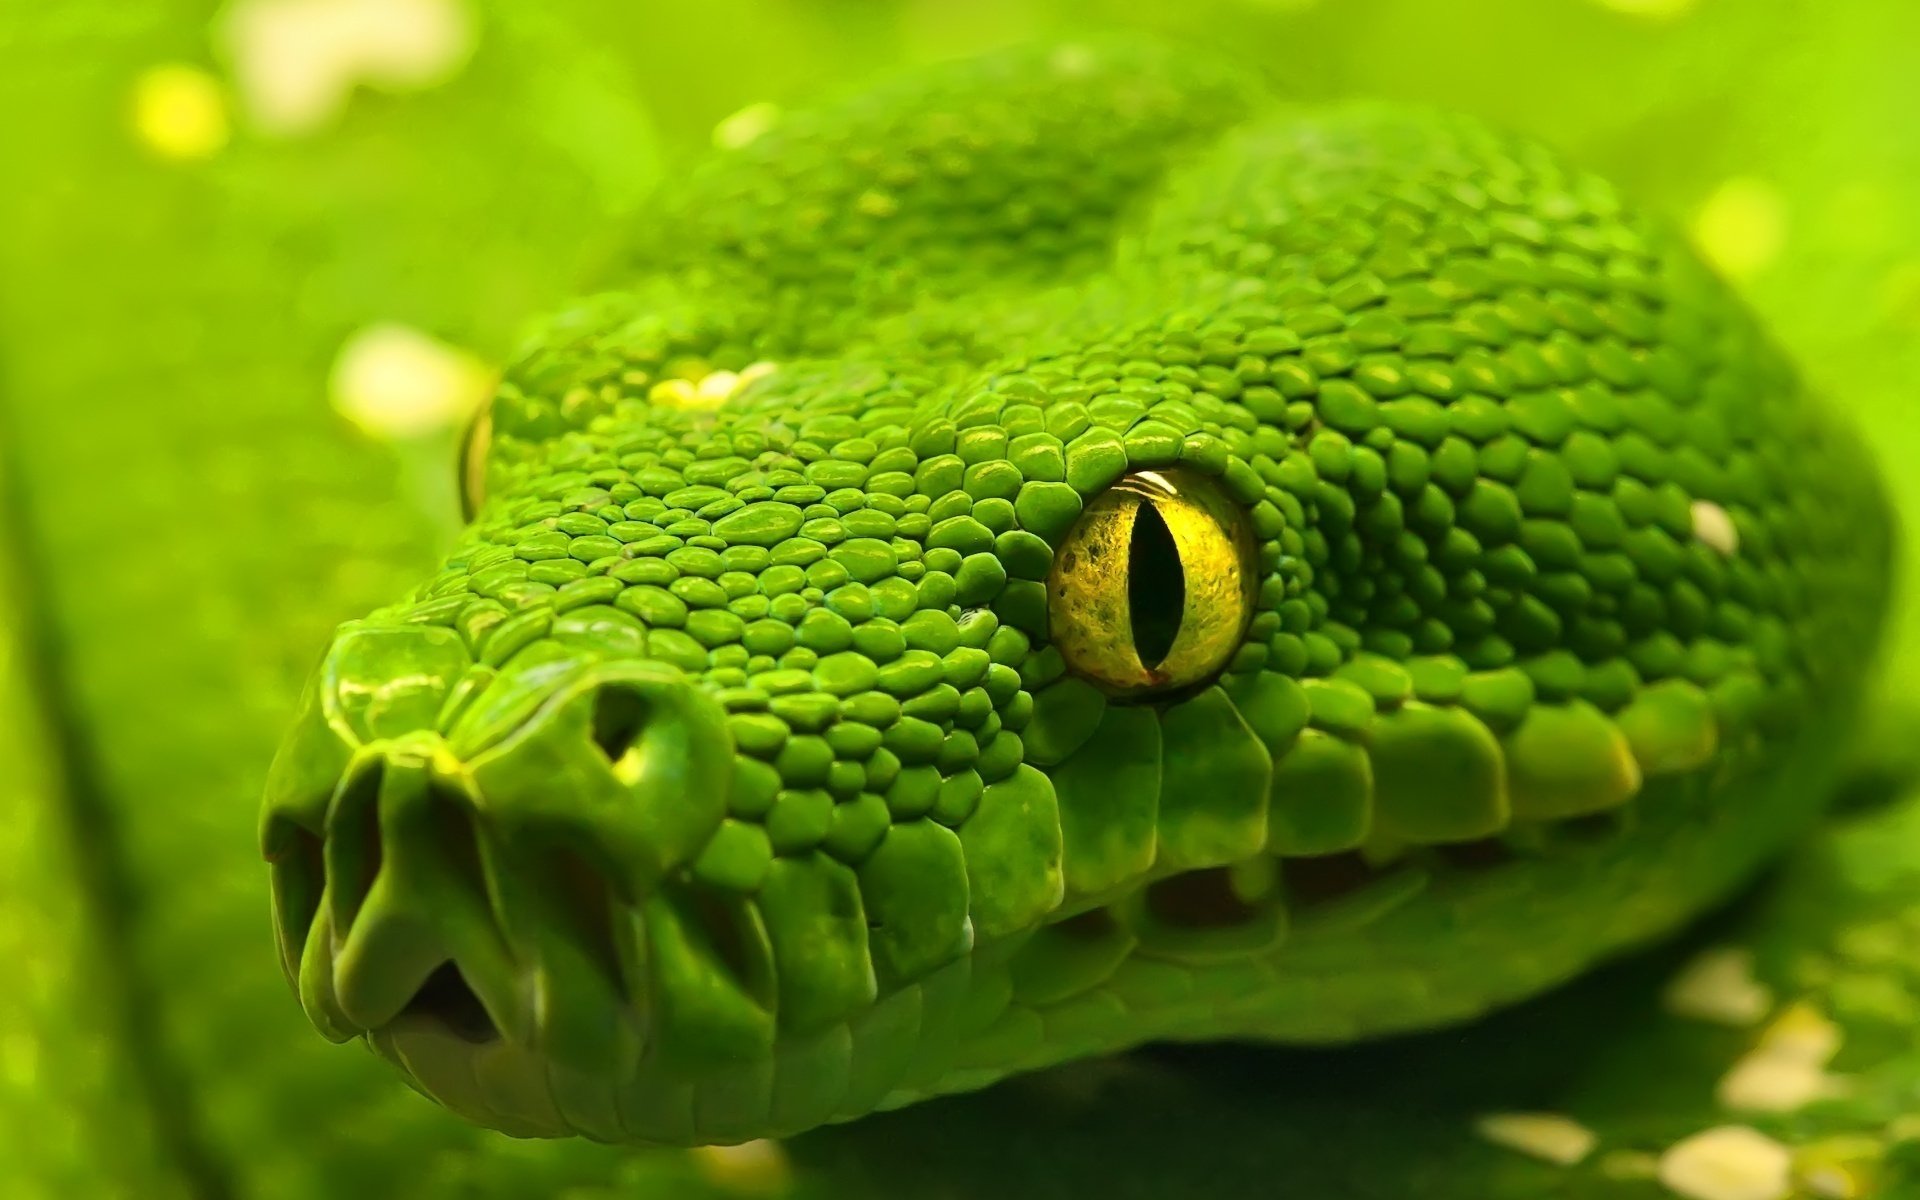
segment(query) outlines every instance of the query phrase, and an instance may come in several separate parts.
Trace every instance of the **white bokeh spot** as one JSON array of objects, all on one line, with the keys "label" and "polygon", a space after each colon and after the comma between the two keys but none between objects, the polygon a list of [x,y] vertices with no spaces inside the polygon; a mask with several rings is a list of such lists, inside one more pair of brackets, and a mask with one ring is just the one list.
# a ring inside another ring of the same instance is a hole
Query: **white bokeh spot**
[{"label": "white bokeh spot", "polygon": [[1775,1006],[1771,990],[1755,977],[1755,956],[1746,948],[1723,946],[1704,951],[1684,967],[1666,987],[1662,1000],[1667,1011],[1680,1017],[1737,1027],[1752,1026],[1764,1019]]},{"label": "white bokeh spot", "polygon": [[367,433],[386,440],[404,439],[446,429],[464,418],[486,399],[494,384],[494,372],[476,357],[412,328],[401,324],[379,324],[360,330],[343,344],[335,360],[330,379],[330,394],[335,408]]},{"label": "white bokeh spot", "polygon": [[1476,1131],[1483,1139],[1500,1146],[1559,1166],[1574,1166],[1585,1160],[1598,1145],[1598,1137],[1593,1131],[1564,1115],[1556,1113],[1496,1113],[1483,1116],[1475,1122]]},{"label": "white bokeh spot", "polygon": [[1670,1191],[1689,1200],[1786,1200],[1793,1188],[1791,1152],[1782,1144],[1746,1126],[1723,1126],[1703,1131],[1672,1146],[1659,1160],[1658,1181]]},{"label": "white bokeh spot", "polygon": [[475,37],[474,21],[465,0],[232,0],[217,22],[215,33],[230,61],[243,108],[250,121],[264,133],[287,136],[313,132],[337,118],[355,87],[362,84],[390,91],[418,91],[438,85],[458,73],[472,53]]}]

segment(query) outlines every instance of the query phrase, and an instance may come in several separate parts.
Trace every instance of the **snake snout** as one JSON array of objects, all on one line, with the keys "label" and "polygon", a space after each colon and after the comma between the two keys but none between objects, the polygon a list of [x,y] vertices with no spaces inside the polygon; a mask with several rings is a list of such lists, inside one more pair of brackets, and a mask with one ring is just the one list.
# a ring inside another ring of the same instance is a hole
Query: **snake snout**
[{"label": "snake snout", "polygon": [[633,1080],[656,1026],[647,914],[682,888],[680,877],[721,823],[734,750],[719,708],[674,669],[645,663],[548,662],[533,670],[489,672],[461,698],[458,672],[437,708],[443,727],[377,735],[343,711],[343,694],[368,709],[365,678],[341,678],[335,654],[277,763],[263,827],[282,962],[313,1025],[336,1042],[363,1036],[447,1106],[509,1131],[554,1134],[587,1131],[603,1106],[574,1099],[563,1114],[554,1095],[573,1087],[598,1092]]},{"label": "snake snout", "polygon": [[428,1032],[479,1047],[502,1041],[582,1069],[604,1070],[637,1054],[645,1002],[630,925],[638,905],[596,853],[551,842],[502,836],[513,822],[500,820],[442,745],[423,755],[419,743],[380,743],[360,752],[332,795],[319,830],[285,829],[273,863],[277,929],[284,960],[310,1019],[335,1040],[384,1031]]}]

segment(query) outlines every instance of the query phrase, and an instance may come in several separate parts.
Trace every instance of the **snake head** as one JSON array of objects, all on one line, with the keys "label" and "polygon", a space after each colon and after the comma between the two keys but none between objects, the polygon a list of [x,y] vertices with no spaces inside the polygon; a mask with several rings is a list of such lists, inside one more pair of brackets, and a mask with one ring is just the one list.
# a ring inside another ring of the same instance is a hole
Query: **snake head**
[{"label": "snake head", "polygon": [[1887,513],[1858,443],[1808,396],[1753,321],[1677,240],[1552,155],[1458,119],[1365,105],[1263,111],[1256,85],[1183,52],[1107,46],[1025,51],[935,71],[799,116],[673,182],[640,237],[645,267],[626,289],[575,304],[543,329],[474,426],[461,467],[471,521],[436,575],[335,638],[273,771],[263,823],[283,964],[322,1034],[365,1039],[447,1107],[507,1132],[685,1144],[775,1136],[1144,1039],[1251,1035],[1321,1042],[1444,1023],[1546,987],[1720,897],[1814,810],[1860,689],[1886,593]]}]

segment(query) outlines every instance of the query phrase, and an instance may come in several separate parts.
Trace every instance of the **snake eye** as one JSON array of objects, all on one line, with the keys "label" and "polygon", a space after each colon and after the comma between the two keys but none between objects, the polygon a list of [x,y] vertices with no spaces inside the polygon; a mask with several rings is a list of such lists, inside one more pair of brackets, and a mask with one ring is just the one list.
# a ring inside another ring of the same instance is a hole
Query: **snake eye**
[{"label": "snake eye", "polygon": [[1212,479],[1188,470],[1140,471],[1122,479],[1088,505],[1057,550],[1048,583],[1049,620],[1055,641],[1068,667],[1116,697],[1140,698],[1187,689],[1206,682],[1223,669],[1243,640],[1254,602],[1254,542],[1245,516]]},{"label": "snake eye", "polygon": [[458,478],[463,518],[471,522],[485,500],[486,467],[492,436],[493,423],[492,414],[493,404],[491,398],[476,409],[461,440],[458,468]]}]

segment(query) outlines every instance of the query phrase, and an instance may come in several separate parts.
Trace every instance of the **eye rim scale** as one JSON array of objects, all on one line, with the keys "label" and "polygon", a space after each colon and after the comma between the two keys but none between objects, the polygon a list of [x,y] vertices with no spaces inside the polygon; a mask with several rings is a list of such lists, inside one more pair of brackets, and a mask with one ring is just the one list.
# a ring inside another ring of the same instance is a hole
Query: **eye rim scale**
[{"label": "eye rim scale", "polygon": [[[1051,636],[1068,668],[1119,702],[1160,700],[1205,686],[1222,673],[1244,641],[1255,610],[1257,550],[1248,516],[1213,477],[1185,467],[1132,471],[1090,501],[1056,549],[1046,585]],[[1179,621],[1163,650],[1149,664],[1141,652],[1142,616],[1134,610],[1143,583],[1133,572],[1163,558],[1170,546],[1177,571]],[[1143,512],[1154,517],[1153,528],[1139,524]]]}]

